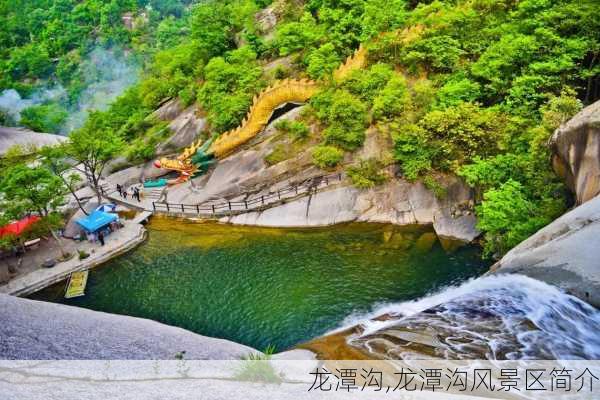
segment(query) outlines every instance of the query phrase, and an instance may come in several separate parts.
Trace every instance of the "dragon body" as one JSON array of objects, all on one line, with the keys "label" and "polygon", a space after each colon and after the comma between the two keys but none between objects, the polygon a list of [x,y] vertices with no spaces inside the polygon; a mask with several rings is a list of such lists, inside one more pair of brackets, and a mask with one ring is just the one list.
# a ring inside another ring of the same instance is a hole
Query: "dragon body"
[{"label": "dragon body", "polygon": [[[320,86],[317,82],[305,79],[297,80],[291,78],[276,82],[255,96],[247,115],[238,127],[226,132],[215,138],[215,136],[203,143],[199,140],[188,147],[176,158],[162,158],[154,162],[156,167],[179,172],[181,176],[167,183],[174,184],[184,182],[194,176],[205,172],[212,164],[228,155],[263,131],[275,110],[286,103],[305,103],[319,90]],[[355,70],[363,68],[366,63],[366,49],[360,46],[333,74],[335,80],[342,80]]]}]

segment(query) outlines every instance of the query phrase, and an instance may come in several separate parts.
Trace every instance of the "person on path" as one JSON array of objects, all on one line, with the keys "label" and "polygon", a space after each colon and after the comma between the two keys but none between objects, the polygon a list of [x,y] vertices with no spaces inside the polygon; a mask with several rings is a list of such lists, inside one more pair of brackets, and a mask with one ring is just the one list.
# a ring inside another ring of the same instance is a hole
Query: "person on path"
[{"label": "person on path", "polygon": [[127,199],[127,194],[128,196],[127,189],[123,188],[122,194],[123,192],[123,198],[126,199]]},{"label": "person on path", "polygon": [[116,188],[120,196],[123,197],[122,188],[120,184],[118,184],[117,183]]},{"label": "person on path", "polygon": [[158,202],[162,202],[166,203],[167,201],[168,192],[168,188],[166,185],[161,192],[159,197],[157,201]]},{"label": "person on path", "polygon": [[140,199],[140,193],[139,188],[135,187],[134,190],[134,196],[137,200],[138,202],[142,201]]},{"label": "person on path", "polygon": [[100,231],[98,234],[98,239],[100,242],[101,246],[104,246],[105,244],[104,235],[103,231]]}]

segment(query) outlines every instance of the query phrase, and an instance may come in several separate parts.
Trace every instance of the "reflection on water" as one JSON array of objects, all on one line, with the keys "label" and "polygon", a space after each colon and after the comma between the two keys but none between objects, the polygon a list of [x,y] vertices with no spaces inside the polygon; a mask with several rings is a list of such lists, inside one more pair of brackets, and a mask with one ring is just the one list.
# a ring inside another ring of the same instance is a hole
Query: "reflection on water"
[{"label": "reflection on water", "polygon": [[380,304],[415,299],[445,286],[459,283],[487,270],[476,247],[464,247],[450,254],[445,253],[430,228],[356,224],[318,229],[278,229],[234,226],[209,223],[193,223],[163,218],[154,218],[149,225],[149,240],[132,252],[91,271],[85,297],[68,300],[62,299],[63,283],[34,294],[32,298],[55,301],[102,311],[148,318],[188,329],[201,334],[233,340],[261,349],[272,343],[280,351],[336,328],[350,314],[367,312]]}]

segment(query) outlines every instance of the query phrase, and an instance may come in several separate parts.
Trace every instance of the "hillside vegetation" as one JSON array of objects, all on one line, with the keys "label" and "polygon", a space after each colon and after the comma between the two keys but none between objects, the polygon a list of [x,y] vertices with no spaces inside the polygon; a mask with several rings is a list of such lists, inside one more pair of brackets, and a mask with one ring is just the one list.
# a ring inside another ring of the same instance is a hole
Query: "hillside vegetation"
[{"label": "hillside vegetation", "polygon": [[[323,88],[311,101],[298,126],[281,128],[303,140],[310,130],[320,137],[313,153],[316,165],[334,169],[346,152],[355,152],[365,141],[365,131],[370,127],[393,141],[393,155],[364,160],[347,168],[357,187],[371,187],[386,179],[381,169],[393,162],[408,181],[421,179],[439,195],[444,194],[436,179],[441,174],[457,174],[476,190],[479,227],[484,233],[486,253],[501,255],[563,212],[570,205],[567,191],[551,169],[546,143],[553,130],[585,105],[600,98],[600,8],[594,0],[452,0],[438,1],[370,0],[280,0],[272,4],[267,0],[209,0],[190,5],[180,1],[40,1],[4,2],[0,14],[7,29],[0,33],[1,88],[18,88],[24,95],[37,80],[59,80],[77,95],[77,61],[92,44],[114,42],[137,53],[144,67],[141,81],[127,90],[107,111],[93,113],[81,130],[94,136],[113,131],[130,144],[129,153],[140,159],[151,157],[156,135],[164,126],[147,116],[167,98],[178,97],[185,105],[197,102],[206,114],[213,135],[236,127],[245,115],[254,95],[274,80],[291,77],[319,80]],[[341,82],[332,79],[332,72],[362,44],[367,49],[368,65]],[[122,27],[121,14],[128,10],[138,17],[148,4],[153,6],[149,22],[131,30]],[[271,29],[254,16],[266,6],[278,21]],[[286,157],[279,154],[268,162],[275,163]]]}]

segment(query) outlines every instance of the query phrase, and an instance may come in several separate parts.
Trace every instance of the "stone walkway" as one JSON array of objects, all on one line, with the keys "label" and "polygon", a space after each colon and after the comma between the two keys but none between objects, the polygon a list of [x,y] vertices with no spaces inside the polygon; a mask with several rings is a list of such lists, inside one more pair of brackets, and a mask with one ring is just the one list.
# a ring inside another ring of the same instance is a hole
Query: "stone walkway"
[{"label": "stone walkway", "polygon": [[[168,203],[158,202],[162,188],[145,189],[138,185],[142,191],[141,202],[134,198],[129,194],[125,200],[116,190],[111,188],[117,186],[108,181],[104,188],[104,195],[112,201],[125,206],[152,214],[157,213],[178,216],[190,216],[202,218],[216,218],[267,209],[328,189],[334,188],[342,181],[343,175],[336,173],[326,176],[318,176],[297,185],[264,191],[258,194],[254,191],[242,193],[233,198],[229,201],[222,198],[216,200],[190,204],[183,204],[177,201],[168,195]],[[181,195],[181,187],[179,187],[179,195]]]},{"label": "stone walkway", "polygon": [[0,287],[0,293],[21,296],[25,296],[66,278],[73,272],[92,268],[116,256],[132,249],[144,241],[146,236],[146,232],[145,228],[134,220],[123,220],[124,227],[117,231],[106,237],[105,246],[100,246],[100,244],[83,241],[77,248],[86,252],[91,255],[83,260],[79,260],[77,254],[69,260],[59,263],[51,268],[43,268],[32,271],[24,275],[15,278],[6,284]]}]

